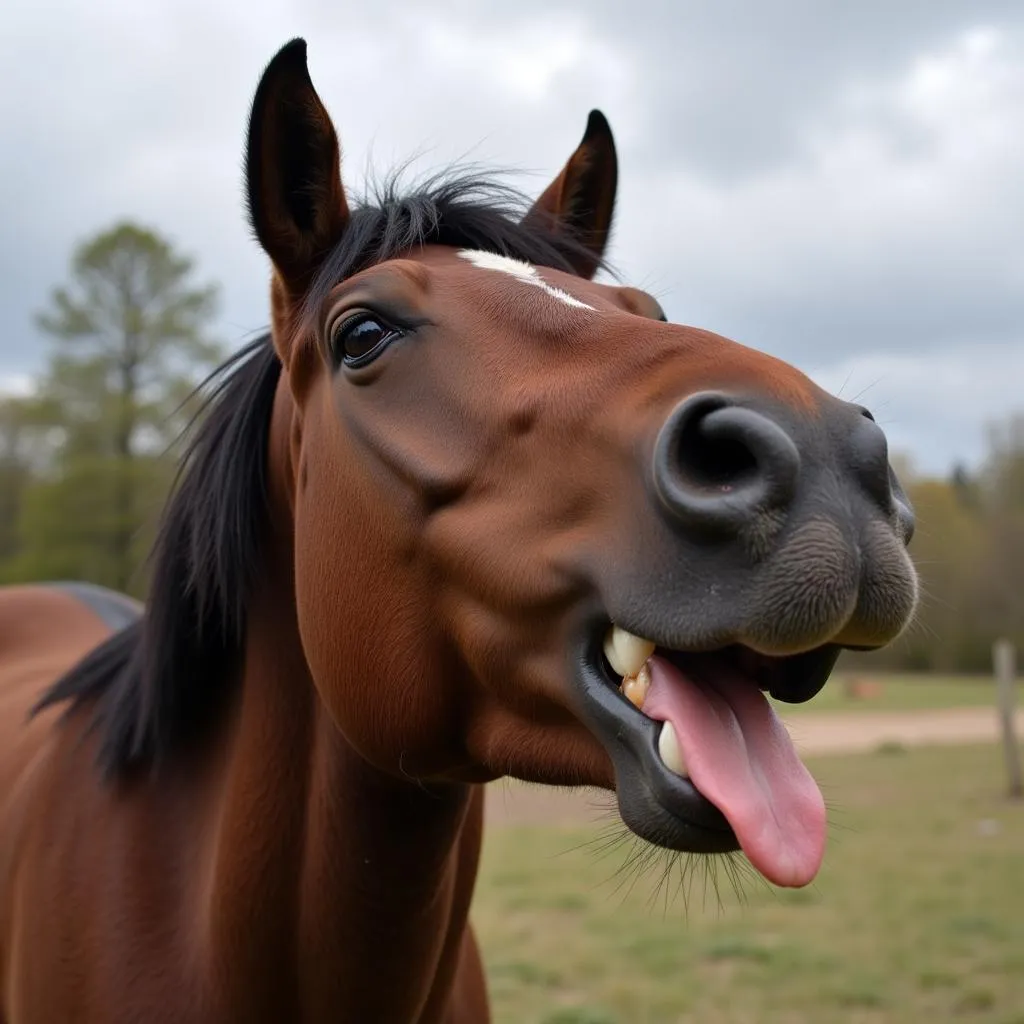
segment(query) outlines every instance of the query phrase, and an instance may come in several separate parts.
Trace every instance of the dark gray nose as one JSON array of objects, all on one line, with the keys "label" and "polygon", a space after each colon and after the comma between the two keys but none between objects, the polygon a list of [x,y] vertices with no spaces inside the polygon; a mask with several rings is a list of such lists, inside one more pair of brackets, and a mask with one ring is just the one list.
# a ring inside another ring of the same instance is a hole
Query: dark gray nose
[{"label": "dark gray nose", "polygon": [[654,457],[654,483],[665,510],[683,526],[705,535],[724,537],[737,534],[759,513],[786,509],[795,497],[802,460],[795,443],[783,428],[767,416],[718,393],[698,393],[679,404],[659,432]]}]

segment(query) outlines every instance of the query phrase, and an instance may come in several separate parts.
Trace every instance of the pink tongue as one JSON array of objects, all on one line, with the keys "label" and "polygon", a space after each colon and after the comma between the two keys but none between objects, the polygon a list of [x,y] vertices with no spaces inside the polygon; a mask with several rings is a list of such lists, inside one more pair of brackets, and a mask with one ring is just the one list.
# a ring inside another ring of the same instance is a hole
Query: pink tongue
[{"label": "pink tongue", "polygon": [[819,871],[825,847],[825,807],[819,788],[797,755],[787,731],[760,690],[752,683],[735,674],[716,679],[713,687],[687,678],[669,661],[655,655],[649,659],[652,680],[642,711],[654,720],[671,722],[676,732],[688,774],[695,787],[725,815],[750,862],[768,879],[779,886],[802,886],[810,882]]}]

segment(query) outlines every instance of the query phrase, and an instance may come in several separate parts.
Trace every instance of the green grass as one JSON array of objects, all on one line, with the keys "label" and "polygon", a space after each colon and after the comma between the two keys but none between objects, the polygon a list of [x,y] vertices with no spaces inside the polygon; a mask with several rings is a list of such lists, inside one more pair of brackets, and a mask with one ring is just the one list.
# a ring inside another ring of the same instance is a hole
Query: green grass
[{"label": "green grass", "polygon": [[660,859],[634,875],[617,873],[624,851],[602,857],[594,843],[600,828],[496,827],[488,831],[473,917],[484,951],[496,1024],[807,1024],[963,1021],[973,1024],[1024,1024],[1024,807],[1003,801],[1000,751],[995,747],[914,750],[811,761],[830,806],[832,825],[825,865],[815,885],[801,890],[775,890],[747,876],[738,899],[727,870],[707,873],[702,859],[681,888],[679,866],[659,888],[665,870]]},{"label": "green grass", "polygon": [[[995,685],[993,680],[982,677],[923,675],[893,675],[862,673],[837,673],[812,701],[799,705],[779,705],[786,715],[796,715],[807,712],[850,710],[873,711],[934,709],[952,707],[994,706]],[[844,684],[849,677],[879,684],[880,692],[868,698],[854,699],[847,696]]]}]

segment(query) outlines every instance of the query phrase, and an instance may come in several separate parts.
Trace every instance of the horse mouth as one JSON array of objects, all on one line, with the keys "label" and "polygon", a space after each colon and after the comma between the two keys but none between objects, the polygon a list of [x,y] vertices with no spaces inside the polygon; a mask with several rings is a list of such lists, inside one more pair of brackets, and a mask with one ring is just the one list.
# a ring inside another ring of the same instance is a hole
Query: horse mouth
[{"label": "horse mouth", "polygon": [[797,755],[787,732],[764,694],[788,703],[804,703],[821,691],[841,650],[831,643],[796,655],[768,656],[737,643],[713,650],[683,650],[641,638],[608,623],[588,631],[576,665],[577,682],[582,692],[584,715],[614,762],[619,809],[625,823],[642,838],[669,849],[699,853],[718,853],[742,849],[756,869],[776,885],[805,886],[816,875],[824,852],[825,809],[819,788]]}]

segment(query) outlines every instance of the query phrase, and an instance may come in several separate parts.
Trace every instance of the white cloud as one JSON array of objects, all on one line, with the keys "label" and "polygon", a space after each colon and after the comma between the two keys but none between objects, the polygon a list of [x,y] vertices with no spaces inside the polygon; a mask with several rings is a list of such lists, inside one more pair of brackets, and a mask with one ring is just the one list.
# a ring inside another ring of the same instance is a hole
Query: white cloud
[{"label": "white cloud", "polygon": [[[1024,309],[1020,286],[1024,215],[1019,183],[1024,177],[1024,108],[1024,47],[989,30],[967,32],[936,54],[920,56],[891,81],[849,84],[822,122],[806,128],[801,146],[786,164],[734,182],[724,182],[681,168],[656,169],[625,187],[635,196],[654,192],[665,206],[657,215],[672,229],[651,233],[652,216],[622,226],[623,247],[642,252],[641,233],[647,249],[645,261],[664,280],[666,267],[678,266],[678,293],[721,315],[739,306],[752,314],[793,324],[799,333],[802,308],[813,317],[807,345],[833,345],[820,329],[838,330],[841,344],[881,350],[925,350],[971,330],[970,316],[979,316],[978,330],[990,330],[992,317],[1003,324],[1009,303],[1015,319]],[[771,340],[786,355],[806,358],[812,350],[780,336]]]},{"label": "white cloud", "polygon": [[8,374],[0,373],[0,397],[12,396],[21,397],[31,395],[34,390],[33,378],[26,374]]},{"label": "white cloud", "polygon": [[512,100],[536,104],[548,99],[566,77],[615,79],[619,89],[629,79],[630,71],[625,60],[604,40],[594,34],[583,17],[563,12],[542,15],[535,20],[512,26],[508,32],[483,31],[450,22],[430,21],[421,15],[417,33],[432,67],[440,75],[455,76],[460,87],[471,90],[498,90]]}]

